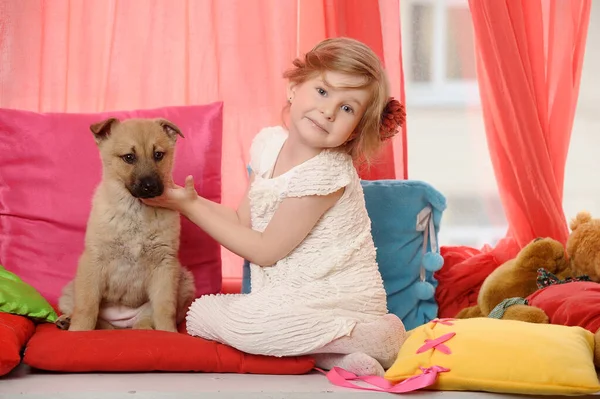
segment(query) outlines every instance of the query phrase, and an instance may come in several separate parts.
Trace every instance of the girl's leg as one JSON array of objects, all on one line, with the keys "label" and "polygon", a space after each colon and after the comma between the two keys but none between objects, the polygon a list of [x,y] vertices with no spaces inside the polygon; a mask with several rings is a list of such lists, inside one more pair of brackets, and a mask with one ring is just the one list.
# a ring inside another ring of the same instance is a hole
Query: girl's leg
[{"label": "girl's leg", "polygon": [[[386,314],[376,321],[368,323],[357,323],[349,336],[343,337],[335,340],[321,348],[313,351],[312,354],[338,354],[347,355],[357,353],[366,355],[376,360],[386,370],[394,364],[400,348],[406,338],[406,332],[402,321],[396,316],[392,314]],[[344,362],[348,362],[348,358],[345,358]]]}]

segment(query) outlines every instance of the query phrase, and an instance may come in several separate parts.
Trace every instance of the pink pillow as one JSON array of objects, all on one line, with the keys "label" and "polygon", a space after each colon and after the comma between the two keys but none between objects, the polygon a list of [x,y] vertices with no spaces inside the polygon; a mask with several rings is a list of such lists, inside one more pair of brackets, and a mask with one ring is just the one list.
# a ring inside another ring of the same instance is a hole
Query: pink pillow
[{"label": "pink pillow", "polygon": [[[165,118],[176,124],[186,137],[178,140],[174,170],[174,180],[181,184],[189,173],[194,175],[198,193],[208,199],[221,202],[221,186],[222,102],[196,106],[166,107],[158,109],[110,112],[91,114],[41,113],[4,109],[0,109],[0,263],[37,289],[50,303],[55,304],[64,285],[74,277],[78,259],[83,249],[85,229],[91,205],[92,194],[101,177],[101,164],[98,151],[89,127],[93,123],[112,117],[123,119],[136,117],[147,118]],[[195,275],[197,295],[217,293],[221,290],[221,261],[220,246],[197,227],[182,217],[180,260]]]}]

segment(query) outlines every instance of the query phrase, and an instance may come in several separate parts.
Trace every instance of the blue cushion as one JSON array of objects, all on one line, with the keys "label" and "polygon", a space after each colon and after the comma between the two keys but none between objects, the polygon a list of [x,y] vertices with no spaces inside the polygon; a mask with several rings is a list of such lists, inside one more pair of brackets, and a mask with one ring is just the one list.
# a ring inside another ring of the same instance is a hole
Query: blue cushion
[{"label": "blue cushion", "polygon": [[[249,261],[245,260],[244,261],[243,266],[242,287],[242,293],[245,294],[249,293],[251,288],[250,275],[250,265]],[[247,172],[250,176],[252,170],[251,169],[250,165],[247,165],[246,170],[247,168]]]},{"label": "blue cushion", "polygon": [[[425,182],[406,180],[378,180],[362,182],[367,210],[372,223],[372,234],[377,250],[377,259],[387,295],[389,311],[401,318],[407,330],[415,328],[437,317],[438,307],[434,297],[437,282],[432,274],[443,266],[443,261],[436,243],[442,214],[446,207],[445,197],[431,186]],[[423,231],[424,226],[432,231]]]},{"label": "blue cushion", "polygon": [[[438,307],[434,297],[437,282],[432,274],[442,267],[443,260],[439,254],[439,249],[436,243],[442,214],[446,207],[446,200],[444,196],[427,183],[408,180],[385,180],[361,181],[364,191],[366,207],[372,223],[372,233],[377,252],[377,260],[386,291],[389,311],[401,318],[407,330],[413,329],[437,317]],[[245,261],[243,267],[242,293],[250,293],[250,271],[249,262]],[[432,232],[422,231],[426,227]]]},{"label": "blue cushion", "polygon": [[241,293],[245,294],[249,293],[251,289],[250,272],[250,265],[249,261],[245,260],[244,259],[243,268],[242,284],[242,288]]}]

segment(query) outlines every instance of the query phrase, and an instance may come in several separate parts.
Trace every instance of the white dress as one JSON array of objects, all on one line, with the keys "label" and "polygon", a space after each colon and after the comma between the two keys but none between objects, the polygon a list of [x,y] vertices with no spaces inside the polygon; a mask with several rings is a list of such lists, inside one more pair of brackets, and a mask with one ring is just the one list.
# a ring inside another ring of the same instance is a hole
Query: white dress
[{"label": "white dress", "polygon": [[329,194],[345,186],[345,192],[335,205],[327,211],[300,245],[273,266],[264,268],[251,263],[251,294],[210,295],[198,298],[191,306],[187,316],[187,329],[189,334],[224,343],[247,353],[280,356],[292,356],[310,353],[336,339],[350,334],[356,323],[374,321],[387,312],[386,294],[376,260],[376,252],[370,231],[371,225],[365,206],[362,185],[349,155],[327,150],[275,178],[271,178],[274,165],[288,133],[281,126],[262,129],[254,139],[250,151],[252,168],[256,178],[249,191],[252,229],[264,231],[277,208],[285,198]]}]

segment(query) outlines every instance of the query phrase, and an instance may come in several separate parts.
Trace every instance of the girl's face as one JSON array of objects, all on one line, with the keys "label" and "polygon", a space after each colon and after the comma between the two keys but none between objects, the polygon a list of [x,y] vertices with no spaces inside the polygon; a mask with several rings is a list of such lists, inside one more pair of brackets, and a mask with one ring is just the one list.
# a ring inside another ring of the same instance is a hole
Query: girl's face
[{"label": "girl's face", "polygon": [[350,138],[361,119],[364,113],[371,95],[368,89],[345,88],[345,86],[356,86],[364,83],[363,78],[330,71],[299,84],[291,83],[288,89],[288,98],[291,98],[290,115],[290,132],[297,135],[306,145],[316,148],[335,148],[341,146]]}]

